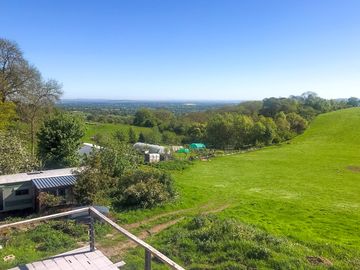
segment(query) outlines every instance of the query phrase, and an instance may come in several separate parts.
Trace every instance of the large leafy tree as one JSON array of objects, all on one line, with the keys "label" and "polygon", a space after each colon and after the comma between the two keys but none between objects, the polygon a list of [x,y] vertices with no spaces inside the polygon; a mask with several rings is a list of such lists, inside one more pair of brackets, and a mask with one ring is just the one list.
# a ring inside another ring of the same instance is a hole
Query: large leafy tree
[{"label": "large leafy tree", "polygon": [[25,60],[21,51],[17,44],[13,42],[6,39],[0,38],[0,94],[1,102],[17,99],[17,97],[22,95],[27,90],[26,83],[33,78],[37,76],[38,71]]},{"label": "large leafy tree", "polygon": [[57,81],[53,80],[43,81],[40,74],[39,75],[28,81],[27,85],[30,90],[23,93],[21,100],[19,104],[19,109],[22,120],[29,124],[30,129],[30,133],[31,151],[34,156],[35,150],[35,137],[39,120],[48,112],[51,110],[56,101],[58,101],[62,93],[61,86]]},{"label": "large leafy tree", "polygon": [[56,80],[43,80],[41,73],[24,58],[22,52],[16,43],[8,40],[0,38],[0,121],[1,119],[0,129],[10,121],[14,119],[15,104],[21,120],[25,122],[29,125],[31,148],[33,156],[35,151],[35,134],[37,130],[38,123],[41,116],[45,114],[61,96],[61,86]]},{"label": "large leafy tree", "polygon": [[10,174],[29,171],[36,167],[37,165],[36,161],[33,158],[27,148],[25,142],[23,142],[17,134],[10,133],[0,132],[0,174]]},{"label": "large leafy tree", "polygon": [[77,152],[81,144],[81,140],[84,134],[84,127],[83,120],[69,114],[59,113],[45,121],[38,134],[38,146],[39,156],[45,167],[50,168],[58,168],[72,166],[76,166],[79,161],[79,156]]}]

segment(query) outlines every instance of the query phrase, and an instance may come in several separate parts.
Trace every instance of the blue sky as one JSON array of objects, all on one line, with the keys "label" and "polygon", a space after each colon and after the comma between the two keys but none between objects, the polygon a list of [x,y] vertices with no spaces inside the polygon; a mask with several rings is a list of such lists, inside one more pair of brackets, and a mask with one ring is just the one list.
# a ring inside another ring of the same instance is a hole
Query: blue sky
[{"label": "blue sky", "polygon": [[287,96],[315,90],[320,96],[330,98],[360,96],[360,0],[300,0],[250,0],[246,1],[212,0],[122,0],[116,1],[44,0],[0,0],[1,11],[0,20],[0,36],[18,42],[28,60],[40,69],[44,77],[57,79],[63,84],[64,98],[149,99],[214,99],[219,100],[260,99],[272,96]]}]

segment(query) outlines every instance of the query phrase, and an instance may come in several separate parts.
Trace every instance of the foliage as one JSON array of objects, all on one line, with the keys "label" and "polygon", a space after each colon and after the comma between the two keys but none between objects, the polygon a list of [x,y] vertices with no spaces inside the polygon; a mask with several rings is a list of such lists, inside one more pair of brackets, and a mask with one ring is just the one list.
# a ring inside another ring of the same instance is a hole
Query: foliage
[{"label": "foliage", "polygon": [[42,209],[46,209],[57,206],[61,203],[62,199],[62,198],[46,192],[40,192],[40,193],[37,198]]},{"label": "foliage", "polygon": [[179,145],[181,143],[181,139],[176,133],[169,131],[164,131],[162,134],[162,141],[164,144],[171,145]]},{"label": "foliage", "polygon": [[157,163],[153,164],[153,166],[159,169],[169,171],[180,171],[184,170],[194,163],[188,160],[183,160],[173,159],[175,160],[170,160]]},{"label": "foliage", "polygon": [[38,71],[35,77],[35,74],[27,83],[27,88],[31,89],[31,91],[27,91],[21,95],[21,101],[18,106],[18,108],[21,117],[24,122],[28,123],[30,127],[31,149],[33,156],[35,152],[35,137],[40,118],[42,118],[51,111],[56,101],[58,101],[62,95],[61,86],[57,81],[53,80],[44,81],[41,77],[41,75]]},{"label": "foliage", "polygon": [[123,175],[125,171],[136,169],[140,160],[137,154],[130,145],[123,142],[111,141],[98,150],[93,152],[85,159],[84,166],[78,170],[77,182],[74,188],[74,194],[76,199],[79,203],[88,205],[96,203],[101,204],[105,204],[108,202],[110,193],[117,183],[117,179]]},{"label": "foliage", "polygon": [[131,126],[128,131],[129,144],[130,143],[132,143],[133,144],[137,142],[137,135],[135,131]]},{"label": "foliage", "polygon": [[19,135],[14,133],[9,132],[3,133],[5,132],[0,132],[0,174],[11,174],[30,171],[38,166],[37,162],[32,156],[30,152],[26,147],[26,143],[20,139]]},{"label": "foliage", "polygon": [[291,136],[290,128],[295,133],[301,133],[307,126],[307,121],[300,116],[294,113],[289,113],[289,119],[292,121],[289,123],[285,114],[282,112],[276,116],[275,122],[272,117],[265,117],[261,115],[255,118],[246,115],[225,113],[227,114],[217,114],[212,118],[210,119],[206,128],[207,136],[207,142],[213,147],[219,149],[224,149],[228,148],[235,149],[247,148],[253,146],[258,146],[267,145],[289,139]]},{"label": "foliage", "polygon": [[[159,144],[161,142],[162,138],[162,136],[160,132],[158,127],[153,127],[149,133],[145,134],[143,132],[144,137],[144,141],[145,143],[154,144]],[[140,139],[139,140],[140,142]]]},{"label": "foliage", "polygon": [[175,197],[176,193],[174,189],[172,177],[167,173],[151,168],[142,167],[136,170],[130,171],[120,178],[115,194],[115,205],[122,208],[150,208],[163,203]]},{"label": "foliage", "polygon": [[27,86],[28,81],[37,76],[38,72],[35,67],[31,66],[25,58],[24,60],[23,54],[19,47],[16,43],[6,39],[0,38],[0,67],[1,65],[0,74],[0,102],[4,103],[7,101],[11,101],[18,100],[25,93],[30,90]]},{"label": "foliage", "polygon": [[37,250],[42,251],[52,252],[57,251],[60,249],[64,249],[68,247],[72,247],[75,246],[75,239],[71,235],[65,234],[60,231],[56,228],[54,228],[49,224],[43,224],[28,232],[28,236],[31,241],[37,242]]},{"label": "foliage", "polygon": [[17,115],[16,112],[16,107],[15,103],[11,102],[3,102],[5,103],[0,102],[0,131],[5,130],[11,126],[15,120]]},{"label": "foliage", "polygon": [[303,118],[295,113],[290,113],[286,116],[286,120],[289,122],[290,128],[291,130],[296,133],[299,134],[305,131],[305,130],[308,126],[308,122]]},{"label": "foliage", "polygon": [[157,124],[157,122],[154,114],[152,110],[144,108],[140,108],[135,114],[134,121],[133,119],[133,124],[137,126],[152,127],[156,126]]},{"label": "foliage", "polygon": [[120,129],[116,131],[115,132],[113,135],[114,139],[121,142],[128,142],[129,140],[128,132],[127,134],[124,130]]},{"label": "foliage", "polygon": [[[232,219],[221,219],[213,215],[206,216],[197,216],[172,228],[160,236],[158,243],[163,251],[170,257],[179,259],[187,269],[256,269],[261,268],[268,269],[291,269],[308,268],[310,266],[304,257],[299,257],[298,254],[314,253],[314,252],[299,244],[295,245],[289,240],[271,235],[265,232]],[[285,261],[283,255],[287,256]]]},{"label": "foliage", "polygon": [[38,144],[39,156],[46,168],[57,168],[73,166],[77,165],[79,161],[79,157],[77,152],[81,144],[81,139],[84,135],[84,128],[82,120],[80,118],[67,114],[61,113],[51,117],[45,121],[38,134]]}]

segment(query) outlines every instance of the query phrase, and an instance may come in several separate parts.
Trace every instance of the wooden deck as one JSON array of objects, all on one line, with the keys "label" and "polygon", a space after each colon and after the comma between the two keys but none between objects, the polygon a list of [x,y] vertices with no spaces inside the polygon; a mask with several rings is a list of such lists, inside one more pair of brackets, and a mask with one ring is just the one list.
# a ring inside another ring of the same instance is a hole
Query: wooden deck
[{"label": "wooden deck", "polygon": [[90,247],[85,247],[78,249],[72,251],[61,254],[48,259],[36,262],[31,263],[13,268],[9,269],[10,270],[70,270],[82,270],[86,269],[93,270],[119,270],[119,268],[125,264],[121,262],[121,263],[113,264],[100,250],[90,251]]},{"label": "wooden deck", "polygon": [[89,237],[90,249],[82,252],[78,250],[76,252],[61,254],[55,257],[45,260],[10,269],[30,270],[55,269],[53,270],[66,269],[102,269],[106,270],[111,269],[116,270],[125,264],[121,262],[114,264],[99,251],[95,247],[94,220],[96,218],[110,225],[117,231],[144,249],[145,253],[144,260],[144,270],[151,270],[152,257],[155,257],[170,268],[176,270],[185,270],[185,269],[172,260],[150,245],[126,230],[104,215],[95,208],[90,206],[55,214],[29,219],[19,221],[8,224],[0,224],[0,230],[40,222],[53,219],[62,218],[68,216],[72,216],[85,213],[89,220]]}]

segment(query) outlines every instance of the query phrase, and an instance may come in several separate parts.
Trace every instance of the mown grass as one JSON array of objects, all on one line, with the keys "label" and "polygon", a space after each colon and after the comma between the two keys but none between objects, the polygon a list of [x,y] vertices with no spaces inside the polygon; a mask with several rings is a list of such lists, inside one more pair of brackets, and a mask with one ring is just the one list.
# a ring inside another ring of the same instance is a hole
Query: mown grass
[{"label": "mown grass", "polygon": [[128,132],[130,127],[134,128],[133,129],[137,134],[138,137],[140,133],[141,132],[145,133],[150,132],[150,128],[143,127],[139,127],[126,124],[101,123],[89,122],[91,123],[86,123],[85,137],[84,135],[83,140],[85,142],[93,142],[92,137],[97,134],[99,134],[105,137],[110,136],[119,130],[124,130],[122,131]]},{"label": "mown grass", "polygon": [[[119,215],[124,219],[134,220],[172,209],[196,207],[209,203],[220,205],[231,203],[229,207],[217,215],[223,219],[232,219],[255,227],[274,237],[284,238],[292,245],[299,245],[312,251],[298,254],[300,260],[304,260],[305,256],[322,256],[331,261],[334,269],[360,269],[360,236],[359,232],[360,210],[360,173],[356,168],[360,168],[360,108],[354,108],[321,115],[314,120],[307,131],[290,142],[279,146],[268,147],[258,151],[237,155],[220,157],[207,162],[198,162],[182,172],[174,172],[181,198],[178,204],[152,210],[131,212]],[[163,237],[161,233],[152,240],[154,245],[162,248]],[[286,264],[286,253],[281,267],[285,269],[292,266]],[[206,265],[195,269],[210,269],[210,265]],[[189,265],[179,257],[179,264]],[[259,262],[258,268],[266,267]]]}]

